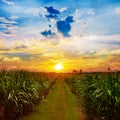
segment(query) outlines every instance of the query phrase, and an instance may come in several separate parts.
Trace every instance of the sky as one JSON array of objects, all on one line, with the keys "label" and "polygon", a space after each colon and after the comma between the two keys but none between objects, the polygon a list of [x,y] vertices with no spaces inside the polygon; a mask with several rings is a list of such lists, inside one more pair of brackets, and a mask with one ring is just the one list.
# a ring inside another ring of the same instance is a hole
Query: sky
[{"label": "sky", "polygon": [[54,67],[58,64],[62,64],[64,68],[61,72],[68,72],[74,69],[78,70],[82,69],[84,71],[106,71],[109,66],[113,70],[120,70],[120,0],[0,0],[0,69],[6,68],[9,69],[24,69],[38,71],[53,72],[55,71]]}]

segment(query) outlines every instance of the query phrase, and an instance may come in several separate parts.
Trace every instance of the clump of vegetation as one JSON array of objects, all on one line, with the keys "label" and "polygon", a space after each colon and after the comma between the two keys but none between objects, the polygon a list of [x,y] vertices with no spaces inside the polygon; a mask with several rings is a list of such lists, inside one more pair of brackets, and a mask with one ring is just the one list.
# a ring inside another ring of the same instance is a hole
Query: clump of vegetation
[{"label": "clump of vegetation", "polygon": [[55,77],[51,77],[51,74],[48,74],[47,76],[44,74],[37,73],[24,71],[8,71],[2,70],[4,71],[0,71],[0,119],[9,120],[14,120],[33,111],[33,109],[34,105],[40,102],[42,98],[46,96],[48,94],[49,90],[53,85],[55,81]]},{"label": "clump of vegetation", "polygon": [[93,73],[89,74],[82,74],[80,75],[78,74],[71,77],[67,77],[67,79],[66,81],[71,88],[72,92],[76,94],[77,95],[80,102],[82,101],[82,103],[83,107],[86,112],[88,116],[88,119],[97,120],[118,120],[120,117],[120,80],[120,74],[118,73],[98,73]]}]

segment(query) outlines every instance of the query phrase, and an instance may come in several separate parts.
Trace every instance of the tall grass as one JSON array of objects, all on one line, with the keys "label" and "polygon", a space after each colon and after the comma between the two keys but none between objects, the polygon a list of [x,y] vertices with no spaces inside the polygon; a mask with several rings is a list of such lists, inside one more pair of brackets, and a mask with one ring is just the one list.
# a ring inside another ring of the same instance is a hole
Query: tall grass
[{"label": "tall grass", "polygon": [[88,120],[119,120],[120,118],[120,74],[118,73],[110,73],[106,74],[102,73],[103,74],[94,74],[80,75],[72,76],[71,78],[69,77],[67,78],[67,82],[71,88],[74,93],[78,96],[80,103],[82,100],[82,103],[83,107],[86,112],[88,116]]},{"label": "tall grass", "polygon": [[49,88],[53,85],[54,81],[54,78],[49,75],[47,77],[43,74],[39,75],[41,74],[38,73],[23,71],[1,71],[0,74],[0,111],[1,109],[0,115],[0,119],[9,120],[14,120],[33,111],[33,109],[34,105],[38,103],[44,97],[42,96],[46,96],[48,93]]}]

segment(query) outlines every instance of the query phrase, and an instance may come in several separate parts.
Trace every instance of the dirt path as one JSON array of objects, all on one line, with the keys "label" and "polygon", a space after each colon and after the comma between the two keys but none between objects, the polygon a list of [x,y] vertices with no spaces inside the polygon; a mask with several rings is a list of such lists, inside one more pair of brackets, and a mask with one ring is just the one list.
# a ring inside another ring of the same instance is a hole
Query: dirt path
[{"label": "dirt path", "polygon": [[43,101],[41,104],[36,107],[36,112],[35,112],[28,116],[23,118],[22,120],[80,120],[78,112],[78,105],[77,100],[73,94],[72,94],[70,90],[66,84],[63,80],[58,80],[53,88],[50,92],[46,99],[44,100]]}]

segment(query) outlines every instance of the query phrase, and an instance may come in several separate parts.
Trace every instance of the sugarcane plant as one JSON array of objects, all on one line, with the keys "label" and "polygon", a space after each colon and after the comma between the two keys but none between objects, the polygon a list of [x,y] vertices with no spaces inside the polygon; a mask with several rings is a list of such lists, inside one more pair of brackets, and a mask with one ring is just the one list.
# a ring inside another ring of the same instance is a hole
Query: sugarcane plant
[{"label": "sugarcane plant", "polygon": [[118,120],[120,117],[120,80],[120,73],[112,73],[108,72],[110,73],[94,73],[82,75],[77,74],[76,76],[72,76],[71,78],[68,77],[66,81],[69,86],[71,86],[71,90],[77,95],[80,102],[82,102],[83,108],[86,112],[88,116],[88,119],[97,120]]},{"label": "sugarcane plant", "polygon": [[24,70],[16,71],[8,71],[2,70],[4,71],[0,71],[0,120],[14,120],[33,111],[34,105],[40,102],[42,98],[48,94],[49,88],[53,85],[54,81],[54,79],[50,80],[51,78],[50,76],[46,76],[49,77],[49,81],[44,75],[38,73],[23,71]]}]

